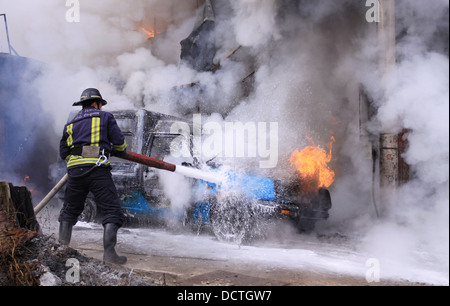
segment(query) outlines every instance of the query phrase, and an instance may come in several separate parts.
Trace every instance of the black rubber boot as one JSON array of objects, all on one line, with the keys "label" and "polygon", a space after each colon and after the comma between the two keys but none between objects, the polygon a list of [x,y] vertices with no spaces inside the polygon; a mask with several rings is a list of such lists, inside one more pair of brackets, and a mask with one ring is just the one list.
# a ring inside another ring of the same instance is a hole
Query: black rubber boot
[{"label": "black rubber boot", "polygon": [[72,230],[73,225],[70,223],[66,221],[62,221],[60,222],[59,233],[59,240],[60,244],[64,246],[68,246],[69,245],[71,240]]},{"label": "black rubber boot", "polygon": [[103,259],[105,263],[110,263],[117,264],[121,265],[127,263],[127,258],[124,256],[120,256],[116,253],[115,248],[117,241],[117,232],[119,228],[116,224],[112,223],[104,224],[104,235],[103,239],[104,245],[104,255]]}]

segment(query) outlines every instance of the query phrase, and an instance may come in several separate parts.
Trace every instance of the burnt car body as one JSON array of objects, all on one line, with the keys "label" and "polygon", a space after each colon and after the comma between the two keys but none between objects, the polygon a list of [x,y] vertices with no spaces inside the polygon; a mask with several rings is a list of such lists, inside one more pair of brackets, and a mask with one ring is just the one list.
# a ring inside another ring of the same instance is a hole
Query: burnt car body
[{"label": "burnt car body", "polygon": [[[331,207],[331,198],[328,189],[305,191],[297,184],[289,186],[280,181],[252,174],[226,172],[226,187],[195,179],[188,179],[194,195],[189,201],[181,210],[173,208],[160,181],[161,170],[155,169],[112,156],[110,160],[113,168],[112,174],[122,202],[122,206],[128,216],[127,225],[157,224],[162,225],[174,221],[199,231],[205,229],[210,229],[219,240],[231,242],[240,242],[261,236],[264,231],[264,225],[268,220],[279,219],[290,221],[301,231],[308,231],[313,229],[316,222],[328,218],[328,212]],[[174,161],[170,156],[173,140],[184,136],[173,128],[174,124],[181,123],[189,125],[193,132],[193,123],[175,117],[144,110],[136,111],[118,111],[112,112],[126,138],[129,151],[177,164],[193,167],[199,167],[203,164],[196,159],[192,145],[188,149],[190,153]],[[97,210],[92,198],[88,198],[81,220],[86,221],[97,221],[102,213]],[[221,171],[219,167],[211,165],[211,171]],[[192,134],[183,137],[194,137]]]}]

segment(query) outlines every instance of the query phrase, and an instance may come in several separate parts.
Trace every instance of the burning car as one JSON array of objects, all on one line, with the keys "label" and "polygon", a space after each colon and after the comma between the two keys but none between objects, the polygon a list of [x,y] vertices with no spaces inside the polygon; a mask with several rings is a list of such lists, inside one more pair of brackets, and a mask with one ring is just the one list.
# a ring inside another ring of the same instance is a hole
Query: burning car
[{"label": "burning car", "polygon": [[[189,154],[178,157],[175,163],[193,168],[207,167],[211,173],[224,176],[226,183],[220,184],[198,179],[189,179],[189,183],[194,195],[183,209],[175,209],[165,192],[161,182],[161,171],[144,165],[114,157],[110,160],[113,167],[112,174],[126,214],[128,225],[141,225],[142,222],[162,225],[174,220],[199,231],[206,228],[211,230],[219,240],[239,243],[259,236],[264,232],[262,228],[268,220],[281,219],[291,223],[302,231],[312,230],[317,221],[327,219],[331,203],[330,192],[325,188],[306,188],[304,184],[298,182],[288,184],[281,181],[247,173],[228,172],[209,162],[201,163],[195,156],[195,149],[192,144],[188,149]],[[144,110],[112,112],[126,138],[128,150],[160,160],[173,160],[171,153],[174,145],[180,137],[193,137],[193,135],[183,135],[171,127],[180,122],[190,126],[194,130],[192,123],[175,117]],[[88,197],[85,210],[80,218],[84,221],[99,221],[102,212],[97,210],[93,198]],[[194,144],[193,140],[186,143]]]}]

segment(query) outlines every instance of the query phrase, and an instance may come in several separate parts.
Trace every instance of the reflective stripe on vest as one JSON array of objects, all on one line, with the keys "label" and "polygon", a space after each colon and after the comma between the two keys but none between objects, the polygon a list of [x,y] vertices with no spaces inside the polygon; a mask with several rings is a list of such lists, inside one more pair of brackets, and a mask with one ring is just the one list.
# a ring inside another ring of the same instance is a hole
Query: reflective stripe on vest
[{"label": "reflective stripe on vest", "polygon": [[92,118],[91,139],[91,146],[99,146],[100,138],[100,119],[99,117],[96,117]]},{"label": "reflective stripe on vest", "polygon": [[67,145],[69,148],[73,148],[73,124],[71,124],[67,126],[67,130],[66,131],[68,135],[67,141]]},{"label": "reflective stripe on vest", "polygon": [[113,149],[117,151],[122,152],[127,148],[127,144],[125,139],[124,142],[122,145],[113,145]]},{"label": "reflective stripe on vest", "polygon": [[[67,164],[67,168],[70,168],[75,166],[86,165],[93,165],[97,163],[98,159],[99,158],[84,158],[80,156],[71,155],[69,160]],[[110,163],[108,160],[104,165],[108,166]]]}]

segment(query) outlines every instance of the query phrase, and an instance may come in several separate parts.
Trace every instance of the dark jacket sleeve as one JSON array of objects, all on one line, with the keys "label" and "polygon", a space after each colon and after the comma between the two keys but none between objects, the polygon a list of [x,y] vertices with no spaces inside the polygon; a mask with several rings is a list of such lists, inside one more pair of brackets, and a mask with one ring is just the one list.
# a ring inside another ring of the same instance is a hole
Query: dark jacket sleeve
[{"label": "dark jacket sleeve", "polygon": [[60,141],[60,148],[59,153],[62,160],[66,160],[66,158],[70,155],[71,149],[69,148],[67,143],[68,135],[66,131],[67,129],[67,124],[64,128],[63,135]]},{"label": "dark jacket sleeve", "polygon": [[113,152],[116,153],[122,154],[126,153],[127,146],[125,138],[117,123],[117,122],[112,114],[111,114],[108,119],[108,130],[109,140],[111,141],[112,145]]}]

